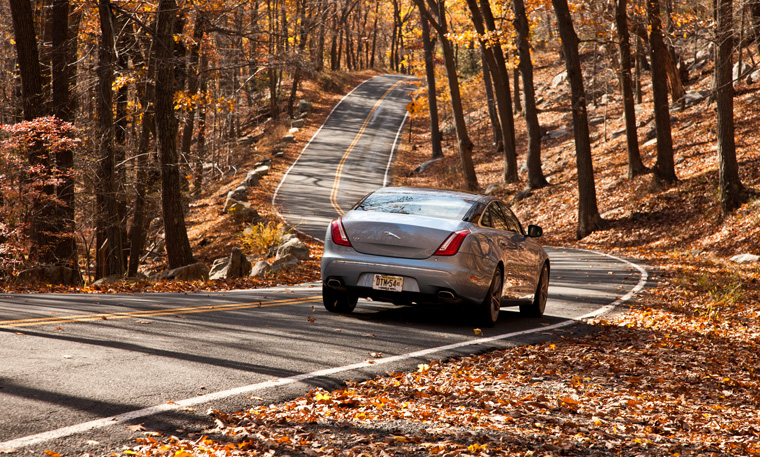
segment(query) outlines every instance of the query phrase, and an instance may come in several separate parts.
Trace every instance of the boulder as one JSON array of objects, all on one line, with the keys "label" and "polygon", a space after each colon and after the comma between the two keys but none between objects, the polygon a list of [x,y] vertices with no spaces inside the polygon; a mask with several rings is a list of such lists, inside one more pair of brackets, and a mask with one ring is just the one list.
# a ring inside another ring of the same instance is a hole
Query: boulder
[{"label": "boulder", "polygon": [[614,139],[624,135],[626,134],[626,132],[625,128],[613,132],[610,137],[610,139]]},{"label": "boulder", "polygon": [[102,286],[118,284],[124,280],[124,277],[121,275],[115,274],[117,275],[113,275],[101,278],[95,281],[90,285],[94,286]]},{"label": "boulder", "polygon": [[[688,108],[695,105],[700,103],[706,99],[710,95],[710,91],[704,90],[706,91],[687,91],[682,100],[685,108]],[[671,105],[674,107],[680,107],[681,102],[680,101]]]},{"label": "boulder", "polygon": [[250,275],[254,277],[259,277],[268,275],[272,273],[272,269],[270,265],[265,261],[261,260],[256,263],[252,268]]},{"label": "boulder", "polygon": [[551,83],[551,87],[556,89],[558,86],[566,82],[567,80],[568,74],[567,76],[567,71],[562,71],[562,72],[558,74],[552,79]]},{"label": "boulder", "polygon": [[552,131],[547,134],[548,137],[552,139],[557,139],[567,135],[569,133],[567,129],[563,127],[562,128]]},{"label": "boulder", "polygon": [[265,134],[264,132],[260,132],[260,133],[252,135],[248,135],[238,138],[237,143],[243,146],[251,146],[259,141],[263,138]]},{"label": "boulder", "polygon": [[732,262],[740,264],[755,263],[760,261],[760,256],[752,254],[747,253],[741,254],[735,256],[730,259]]},{"label": "boulder", "polygon": [[259,214],[256,209],[254,209],[251,203],[247,202],[242,202],[234,201],[226,208],[226,212],[230,214],[239,221],[244,222],[252,222],[259,219]]},{"label": "boulder", "polygon": [[167,279],[184,281],[207,280],[209,276],[209,269],[204,263],[199,262],[193,264],[165,271],[157,274],[151,278],[155,280]]},{"label": "boulder", "polygon": [[251,263],[238,247],[234,247],[229,258],[229,262],[227,274],[227,278],[229,279],[245,277],[250,274],[252,267]]},{"label": "boulder", "polygon": [[498,183],[493,183],[488,186],[485,191],[485,195],[493,195],[501,192],[506,188],[506,184],[502,182]]},{"label": "boulder", "polygon": [[63,265],[41,265],[20,272],[17,276],[18,279],[24,282],[51,284],[70,285],[74,286],[83,284],[83,280],[80,271]]},{"label": "boulder", "polygon": [[253,187],[257,186],[259,181],[259,176],[254,172],[256,171],[249,171],[246,176],[242,184],[248,187]]},{"label": "boulder", "polygon": [[298,265],[298,260],[294,255],[289,254],[276,260],[271,264],[271,268],[272,272],[278,272],[285,269],[293,267]]},{"label": "boulder", "polygon": [[225,279],[227,270],[229,263],[229,259],[230,258],[226,257],[215,259],[210,270],[209,275],[209,280],[214,280]]},{"label": "boulder", "polygon": [[748,64],[743,62],[741,63],[738,62],[733,65],[732,72],[732,79],[737,82],[746,75],[754,69]]},{"label": "boulder", "polygon": [[749,81],[748,84],[752,84],[752,83],[760,81],[760,69],[758,69],[751,73],[748,77]]},{"label": "boulder", "polygon": [[282,143],[289,144],[295,142],[295,138],[293,134],[287,134],[281,139]]},{"label": "boulder", "polygon": [[259,178],[268,175],[269,172],[271,168],[269,164],[264,164],[258,166],[254,168],[253,173]]},{"label": "boulder", "polygon": [[521,191],[515,194],[515,195],[512,200],[512,203],[516,203],[527,198],[531,195],[532,191],[532,190],[529,186]]},{"label": "boulder", "polygon": [[281,245],[286,243],[293,239],[297,239],[297,235],[296,235],[293,233],[285,233],[280,239],[280,243]]},{"label": "boulder", "polygon": [[643,139],[644,144],[645,143],[655,138],[656,136],[656,127],[653,122]]},{"label": "boulder", "polygon": [[302,114],[306,114],[310,113],[313,109],[313,105],[309,100],[305,99],[301,99],[298,103],[297,108],[298,108],[298,112]]},{"label": "boulder", "polygon": [[420,165],[414,169],[414,173],[423,173],[431,166],[442,161],[441,157],[436,159],[432,159],[425,162]]},{"label": "boulder", "polygon": [[248,276],[251,272],[252,267],[250,262],[240,249],[236,247],[233,248],[230,256],[224,258],[216,259],[209,274],[209,280],[232,279],[239,278]]},{"label": "boulder", "polygon": [[307,260],[310,256],[309,247],[297,238],[293,238],[282,244],[277,248],[276,255],[277,259],[279,259],[291,255],[300,260]]},{"label": "boulder", "polygon": [[228,198],[231,198],[238,201],[245,201],[248,196],[248,187],[244,185],[240,185],[232,191],[227,194]]},{"label": "boulder", "polygon": [[305,123],[305,119],[295,119],[291,121],[291,128],[295,128],[302,129]]}]

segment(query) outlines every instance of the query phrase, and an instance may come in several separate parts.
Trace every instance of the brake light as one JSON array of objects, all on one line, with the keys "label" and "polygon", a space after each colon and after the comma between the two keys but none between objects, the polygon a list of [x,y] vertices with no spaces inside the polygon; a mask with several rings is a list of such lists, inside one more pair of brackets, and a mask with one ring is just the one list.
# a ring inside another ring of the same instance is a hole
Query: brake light
[{"label": "brake light", "polygon": [[459,250],[462,244],[465,239],[472,231],[465,229],[451,233],[447,238],[441,245],[435,253],[435,255],[446,256],[450,256],[456,254]]},{"label": "brake light", "polygon": [[350,240],[348,238],[345,232],[342,222],[340,218],[331,221],[331,235],[333,243],[343,246],[351,246]]}]

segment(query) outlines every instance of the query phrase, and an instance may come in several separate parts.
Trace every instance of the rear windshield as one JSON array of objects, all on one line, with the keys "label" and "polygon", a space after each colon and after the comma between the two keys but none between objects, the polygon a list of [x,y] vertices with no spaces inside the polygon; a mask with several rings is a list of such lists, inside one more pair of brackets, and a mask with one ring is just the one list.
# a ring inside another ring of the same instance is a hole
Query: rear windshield
[{"label": "rear windshield", "polygon": [[371,194],[356,206],[354,210],[367,211],[373,211],[389,213],[416,215],[456,220],[461,220],[476,201],[478,197],[467,198],[467,196],[439,195],[432,193],[380,193]]}]

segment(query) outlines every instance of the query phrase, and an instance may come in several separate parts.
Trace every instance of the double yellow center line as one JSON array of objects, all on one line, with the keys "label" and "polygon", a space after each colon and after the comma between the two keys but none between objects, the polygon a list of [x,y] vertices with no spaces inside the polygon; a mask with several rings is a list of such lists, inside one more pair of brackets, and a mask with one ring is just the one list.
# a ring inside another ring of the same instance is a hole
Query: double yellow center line
[{"label": "double yellow center line", "polygon": [[15,328],[46,325],[50,325],[79,322],[89,322],[103,320],[111,320],[189,314],[257,308],[261,308],[294,304],[321,302],[321,297],[305,297],[303,298],[293,298],[261,302],[240,303],[220,305],[212,305],[196,307],[188,307],[147,311],[139,311],[74,315],[58,317],[37,318],[0,321],[0,329],[7,328]]},{"label": "double yellow center line", "polygon": [[403,80],[397,82],[391,86],[375,104],[357,133],[343,155],[338,165],[336,172],[330,196],[330,201],[332,206],[341,217],[345,212],[340,207],[337,200],[343,169],[348,158],[374,116],[375,113],[382,103],[398,85],[400,85],[405,82]]}]

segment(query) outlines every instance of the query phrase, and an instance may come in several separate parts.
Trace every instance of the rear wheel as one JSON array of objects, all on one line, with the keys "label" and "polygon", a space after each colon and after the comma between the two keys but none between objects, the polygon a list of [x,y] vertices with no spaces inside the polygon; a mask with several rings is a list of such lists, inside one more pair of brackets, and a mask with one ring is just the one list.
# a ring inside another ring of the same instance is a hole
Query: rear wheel
[{"label": "rear wheel", "polygon": [[358,300],[357,296],[353,296],[347,292],[335,290],[325,285],[323,285],[322,293],[324,306],[328,311],[336,313],[351,313],[355,308]]},{"label": "rear wheel", "polygon": [[492,327],[497,321],[499,316],[501,305],[503,282],[503,276],[501,268],[497,268],[494,274],[487,294],[479,309],[479,320],[483,326]]},{"label": "rear wheel", "polygon": [[544,313],[548,297],[549,277],[549,271],[548,266],[544,264],[540,273],[539,280],[533,301],[528,305],[520,305],[520,313],[525,316],[530,317],[541,317]]}]

